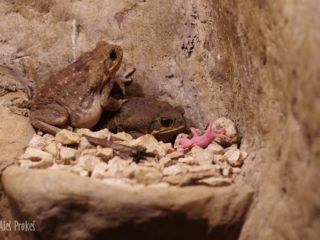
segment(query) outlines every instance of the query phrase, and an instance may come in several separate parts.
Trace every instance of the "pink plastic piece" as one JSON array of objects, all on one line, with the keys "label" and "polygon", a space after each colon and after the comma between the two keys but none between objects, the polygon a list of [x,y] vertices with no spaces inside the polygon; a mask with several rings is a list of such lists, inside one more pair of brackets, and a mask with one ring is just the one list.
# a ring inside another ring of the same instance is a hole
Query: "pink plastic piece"
[{"label": "pink plastic piece", "polygon": [[199,146],[203,148],[206,148],[209,144],[213,142],[216,137],[222,137],[229,140],[229,137],[225,135],[225,131],[226,132],[224,128],[218,129],[220,130],[215,129],[215,127],[212,120],[210,118],[208,126],[204,134],[200,136],[199,136],[194,127],[190,129],[193,135],[192,139],[186,138],[182,138],[179,140],[179,144],[182,148],[186,149],[190,149],[195,146]]}]

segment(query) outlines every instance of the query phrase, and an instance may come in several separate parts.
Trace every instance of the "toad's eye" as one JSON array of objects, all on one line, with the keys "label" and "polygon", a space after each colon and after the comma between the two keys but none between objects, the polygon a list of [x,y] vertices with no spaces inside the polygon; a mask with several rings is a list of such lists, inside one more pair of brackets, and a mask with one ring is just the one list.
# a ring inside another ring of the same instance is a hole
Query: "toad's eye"
[{"label": "toad's eye", "polygon": [[115,59],[116,61],[117,56],[116,52],[114,49],[110,52],[109,56],[110,60],[114,61]]},{"label": "toad's eye", "polygon": [[165,127],[168,127],[172,125],[173,124],[173,120],[168,118],[162,117],[160,120],[161,125]]}]

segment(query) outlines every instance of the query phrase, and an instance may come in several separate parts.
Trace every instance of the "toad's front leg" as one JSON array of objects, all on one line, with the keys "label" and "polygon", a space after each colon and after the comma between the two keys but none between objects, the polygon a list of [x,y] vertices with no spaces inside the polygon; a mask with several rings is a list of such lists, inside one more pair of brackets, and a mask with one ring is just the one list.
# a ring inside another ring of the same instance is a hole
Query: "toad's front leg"
[{"label": "toad's front leg", "polygon": [[110,83],[105,85],[101,93],[101,106],[104,111],[109,111],[113,112],[119,110],[123,104],[124,103],[128,101],[126,100],[122,100],[124,99],[118,100],[110,96],[110,95],[112,88],[111,80]]},{"label": "toad's front leg", "polygon": [[40,130],[54,135],[58,133],[57,132],[61,130],[62,129],[58,128],[64,126],[67,122],[69,118],[69,114],[67,110],[63,107],[57,104],[50,104],[42,106],[36,109],[31,109],[30,118],[31,123],[35,128]]}]

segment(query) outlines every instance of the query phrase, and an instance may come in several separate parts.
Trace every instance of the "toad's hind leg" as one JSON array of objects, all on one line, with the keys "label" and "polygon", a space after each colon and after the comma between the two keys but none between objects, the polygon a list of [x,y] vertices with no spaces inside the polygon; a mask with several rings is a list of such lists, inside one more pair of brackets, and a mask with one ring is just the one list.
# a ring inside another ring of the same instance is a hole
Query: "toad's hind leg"
[{"label": "toad's hind leg", "polygon": [[32,124],[35,128],[40,130],[54,135],[59,131],[62,130],[58,127],[64,126],[67,122],[69,118],[69,114],[67,110],[63,107],[57,104],[51,104],[35,110],[31,110],[30,119]]}]

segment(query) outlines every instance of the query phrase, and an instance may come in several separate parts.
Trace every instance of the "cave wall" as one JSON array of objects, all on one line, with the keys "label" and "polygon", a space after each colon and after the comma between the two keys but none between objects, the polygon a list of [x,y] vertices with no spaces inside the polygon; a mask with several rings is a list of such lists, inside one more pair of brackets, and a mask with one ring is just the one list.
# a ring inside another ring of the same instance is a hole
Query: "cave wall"
[{"label": "cave wall", "polygon": [[256,200],[248,215],[240,239],[316,239],[320,228],[320,197],[318,183],[320,134],[319,83],[320,74],[319,65],[320,23],[317,19],[320,13],[320,8],[317,0],[309,0],[308,4],[291,1],[276,2],[272,1],[194,0],[183,1],[155,0],[142,1],[132,0],[92,0],[74,1],[52,0],[15,1],[3,0],[0,4],[0,64],[11,67],[26,81],[40,82],[75,59],[84,51],[92,49],[98,40],[108,40],[120,45],[125,51],[124,65],[137,68],[132,80],[141,84],[146,95],[156,95],[175,104],[185,106],[187,116],[196,126],[203,127],[209,117],[228,116],[238,124],[243,146],[250,153],[237,184],[248,183],[256,189]]},{"label": "cave wall", "polygon": [[0,24],[1,38],[0,51],[2,55],[0,63],[15,68],[23,78],[38,82],[45,81],[51,73],[55,72],[73,61],[84,51],[91,50],[99,40],[106,40],[120,45],[124,50],[124,66],[137,68],[133,81],[142,85],[145,95],[156,95],[172,103],[184,106],[186,110],[186,114],[196,125],[204,127],[207,121],[207,117],[211,114],[214,118],[227,115],[231,107],[236,81],[233,70],[232,61],[238,54],[239,48],[232,47],[236,40],[227,36],[235,33],[237,18],[233,15],[236,5],[215,1],[166,1],[143,1],[139,0],[127,1],[98,0],[90,1],[66,1],[58,0],[44,1],[40,0],[30,1],[1,1],[2,20]]},{"label": "cave wall", "polygon": [[[254,117],[260,141],[260,146],[252,165],[247,164],[247,172],[243,179],[247,179],[252,183],[258,183],[256,204],[249,215],[242,232],[241,239],[318,239],[320,230],[319,207],[320,194],[317,184],[319,180],[319,137],[320,129],[318,123],[320,119],[320,91],[319,51],[320,35],[319,30],[320,23],[317,19],[320,12],[318,1],[311,1],[307,3],[287,1],[276,2],[266,1],[251,2],[247,0],[239,9],[241,22],[249,34],[248,45],[241,45],[249,54],[253,53],[248,69],[252,69],[251,76],[256,83],[257,107]],[[250,52],[250,45],[254,47]],[[262,59],[259,64],[258,58]]]}]

